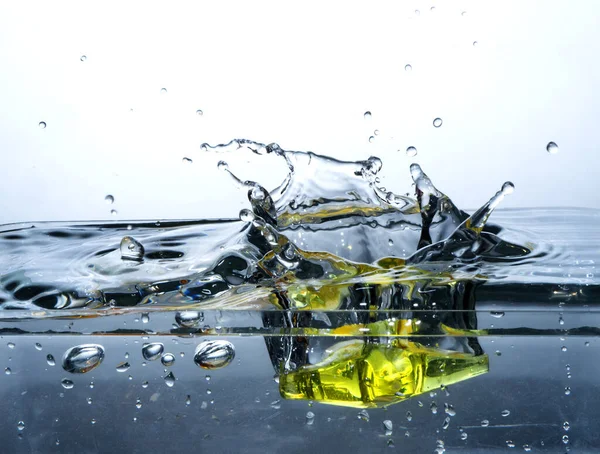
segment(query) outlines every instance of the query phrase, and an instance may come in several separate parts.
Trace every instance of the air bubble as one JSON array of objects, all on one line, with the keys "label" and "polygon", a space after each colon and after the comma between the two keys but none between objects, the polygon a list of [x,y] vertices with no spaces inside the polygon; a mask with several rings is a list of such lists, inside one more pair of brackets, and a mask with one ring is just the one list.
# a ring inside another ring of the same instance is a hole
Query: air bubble
[{"label": "air bubble", "polygon": [[201,313],[196,311],[183,311],[177,313],[175,317],[176,322],[180,327],[187,328],[192,328],[196,326],[203,321],[203,317]]},{"label": "air bubble", "polygon": [[385,431],[385,435],[388,436],[392,435],[393,429],[393,424],[391,420],[385,420],[384,419],[383,424]]},{"label": "air bubble", "polygon": [[375,137],[374,136],[370,136],[368,140],[370,144],[371,143],[375,140]]},{"label": "air bubble", "polygon": [[567,431],[570,429],[570,423],[567,421],[566,420],[563,424],[563,428],[566,432]]},{"label": "air bubble", "polygon": [[113,204],[114,202],[114,198],[113,196],[109,194],[110,195],[106,195],[104,199],[107,204]]},{"label": "air bubble", "polygon": [[203,116],[203,111],[199,109],[197,111],[196,109],[196,114],[199,116]]},{"label": "air bubble", "polygon": [[80,62],[81,60],[82,62],[86,61],[87,58],[86,55],[82,55],[80,58]]},{"label": "air bubble", "polygon": [[116,216],[117,214],[117,210],[114,209],[113,208],[110,212],[112,216]]},{"label": "air bubble", "polygon": [[371,119],[372,115],[370,111],[366,111],[364,114],[364,118],[367,119]]},{"label": "air bubble", "polygon": [[74,386],[74,382],[68,379],[63,379],[61,382],[63,388],[68,389],[72,389]]},{"label": "air bubble", "polygon": [[169,367],[173,365],[175,361],[175,357],[173,354],[169,353],[165,353],[161,358],[161,362],[165,367]]},{"label": "air bubble", "polygon": [[53,356],[54,355],[48,354],[46,358],[47,360],[48,365],[53,366],[55,366],[55,360]]},{"label": "air bubble", "polygon": [[122,373],[126,371],[130,368],[130,364],[127,362],[123,362],[116,366],[117,373],[118,372]]},{"label": "air bubble", "polygon": [[167,89],[165,88],[161,88],[160,92],[162,93],[160,94],[165,94],[167,93]]},{"label": "air bubble", "polygon": [[561,349],[562,352],[566,352],[567,351],[567,347],[566,346],[562,346]]},{"label": "air bubble", "polygon": [[233,344],[227,341],[221,340],[215,340],[213,341],[205,341],[198,345],[195,352],[194,361],[197,366],[207,369],[215,369],[222,368],[231,363],[235,356],[235,350]]},{"label": "air bubble", "polygon": [[411,146],[409,146],[406,150],[406,155],[409,157],[413,157],[417,155],[417,150],[415,147]]},{"label": "air bubble", "polygon": [[227,162],[223,161],[219,161],[217,165],[217,168],[220,170],[224,171],[228,170],[229,166],[228,166]]},{"label": "air bubble", "polygon": [[306,423],[307,425],[311,425],[315,422],[314,421],[315,416],[313,412],[310,411],[306,413]]},{"label": "air bubble", "polygon": [[405,71],[410,72],[412,71],[412,66],[410,64],[406,64],[405,67]]},{"label": "air bubble", "polygon": [[570,395],[571,393],[571,388],[569,387],[565,387],[565,389],[564,394],[566,395]]},{"label": "air bubble", "polygon": [[437,128],[439,128],[442,124],[443,123],[442,119],[438,117],[433,120],[433,126]]},{"label": "air bubble", "polygon": [[192,159],[187,157],[183,157],[182,160],[183,163],[186,164],[192,164],[193,162],[193,160]]},{"label": "air bubble", "polygon": [[8,367],[6,367],[4,372],[5,372],[6,375],[10,375],[12,374],[12,370]]},{"label": "air bubble", "polygon": [[102,362],[105,356],[104,349],[101,345],[93,344],[85,344],[73,347],[66,351],[62,360],[62,366],[65,371],[76,374],[86,373],[98,367]]},{"label": "air bubble", "polygon": [[19,421],[17,425],[17,427],[19,431],[23,431],[25,428],[25,423],[23,421]]},{"label": "air bubble", "polygon": [[173,373],[174,372],[169,372],[164,378],[164,380],[167,386],[169,387],[173,387],[175,383],[176,379]]},{"label": "air bubble", "polygon": [[510,415],[510,411],[508,410],[504,410],[501,412],[501,416],[504,417],[506,417]]},{"label": "air bubble", "polygon": [[368,410],[362,410],[358,412],[357,418],[364,421],[369,422],[370,417],[368,412],[366,411]]},{"label": "air bubble", "polygon": [[40,123],[39,121],[39,126],[41,129],[45,129],[46,127],[46,122],[42,121]]}]

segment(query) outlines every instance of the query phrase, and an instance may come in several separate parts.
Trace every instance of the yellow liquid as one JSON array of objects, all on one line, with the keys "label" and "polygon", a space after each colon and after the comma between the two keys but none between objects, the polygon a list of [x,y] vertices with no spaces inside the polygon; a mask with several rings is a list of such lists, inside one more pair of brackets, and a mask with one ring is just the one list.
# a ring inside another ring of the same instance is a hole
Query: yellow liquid
[{"label": "yellow liquid", "polygon": [[279,380],[281,396],[286,399],[311,400],[327,404],[360,408],[381,407],[396,403],[429,391],[475,377],[489,371],[489,359],[487,355],[475,355],[425,347],[418,343],[395,338],[388,346],[366,342],[362,340],[354,340],[338,343],[320,363],[302,367],[295,371],[281,374]]}]

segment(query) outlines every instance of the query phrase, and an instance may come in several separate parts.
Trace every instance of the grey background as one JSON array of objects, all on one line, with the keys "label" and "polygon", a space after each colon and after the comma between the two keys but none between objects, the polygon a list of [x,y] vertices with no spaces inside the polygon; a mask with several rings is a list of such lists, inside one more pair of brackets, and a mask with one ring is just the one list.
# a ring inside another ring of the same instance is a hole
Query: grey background
[{"label": "grey background", "polygon": [[[477,208],[507,180],[515,182],[516,192],[503,203],[503,207],[559,206],[600,207],[597,191],[600,167],[597,163],[599,93],[600,3],[592,1],[420,2],[308,2],[284,5],[279,2],[191,2],[177,5],[161,2],[60,2],[5,2],[0,5],[0,205],[0,221],[110,219],[110,209],[117,209],[117,219],[234,217],[246,204],[243,194],[215,166],[220,157],[201,153],[199,144],[225,142],[237,137],[278,143],[285,149],[310,150],[344,159],[364,159],[373,154],[383,158],[384,185],[397,192],[410,191],[408,167],[413,160],[420,163],[436,184],[463,208]],[[236,174],[270,185],[285,176],[267,165],[251,165],[242,160],[231,165]],[[555,156],[545,152],[548,141],[555,141],[561,149]],[[417,158],[406,158],[405,149],[412,145],[418,148]],[[104,203],[105,194],[115,195],[114,206]],[[444,119],[441,129],[431,126],[435,117]],[[381,132],[372,144],[367,140],[377,128]],[[362,116],[367,109],[374,114],[369,122]],[[182,157],[192,158],[193,164],[182,163]],[[47,122],[47,129],[38,128],[39,121]]]}]

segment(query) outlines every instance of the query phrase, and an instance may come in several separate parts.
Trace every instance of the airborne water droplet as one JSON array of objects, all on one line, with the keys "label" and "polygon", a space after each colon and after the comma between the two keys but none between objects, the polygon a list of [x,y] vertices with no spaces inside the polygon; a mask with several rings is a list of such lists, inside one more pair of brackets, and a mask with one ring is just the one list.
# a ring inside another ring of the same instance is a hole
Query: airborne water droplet
[{"label": "airborne water droplet", "polygon": [[174,372],[169,372],[164,378],[164,380],[167,386],[169,387],[173,387],[176,379],[173,373]]},{"label": "airborne water droplet", "polygon": [[549,142],[547,145],[546,149],[548,153],[553,154],[554,154],[558,153],[559,149],[556,143],[554,142]]},{"label": "airborne water droplet", "polygon": [[42,121],[40,123],[39,121],[39,126],[41,129],[45,129],[46,127],[46,122]]},{"label": "airborne water droplet", "polygon": [[198,345],[195,352],[194,361],[197,366],[207,369],[215,369],[227,366],[235,357],[235,350],[233,344],[224,340],[215,340],[213,341],[205,341]]},{"label": "airborne water droplet", "polygon": [[66,351],[62,360],[62,366],[65,371],[72,373],[85,373],[92,370],[101,364],[104,358],[104,349],[101,345],[93,344],[85,344],[73,347]]},{"label": "airborne water droplet", "polygon": [[203,317],[202,314],[196,311],[184,311],[182,312],[178,312],[175,317],[175,320],[178,325],[185,328],[191,328],[195,326],[199,323],[203,321]]},{"label": "airborne water droplet", "polygon": [[438,117],[433,120],[433,126],[437,128],[439,128],[442,124],[443,123],[442,119]]},{"label": "airborne water droplet", "polygon": [[175,357],[174,355],[170,353],[167,353],[162,356],[161,361],[164,366],[169,367],[173,365],[175,361]]},{"label": "airborne water droplet", "polygon": [[142,261],[144,256],[145,250],[142,244],[131,236],[126,236],[121,239],[120,246],[121,259],[123,260]]},{"label": "airborne water droplet", "polygon": [[142,355],[145,359],[149,361],[153,361],[159,358],[162,354],[164,350],[164,345],[161,343],[151,343],[143,346],[142,351]]},{"label": "airborne water droplet", "polygon": [[114,203],[114,198],[111,194],[105,196],[105,201],[107,204],[111,204]]},{"label": "airborne water droplet", "polygon": [[63,379],[61,382],[62,386],[66,389],[72,389],[74,386],[74,382],[70,380],[67,379]]},{"label": "airborne water droplet", "polygon": [[116,370],[121,373],[126,371],[130,368],[130,364],[127,362],[122,362],[116,366]]},{"label": "airborne water droplet", "polygon": [[501,190],[504,195],[508,195],[513,193],[514,191],[514,185],[512,182],[508,181],[502,185],[502,186]]},{"label": "airborne water droplet", "polygon": [[478,42],[476,41],[475,42],[474,40],[473,45],[475,48],[478,44]]},{"label": "airborne water droplet", "polygon": [[409,146],[406,150],[406,155],[409,157],[413,157],[417,155],[417,150],[415,147],[411,146]]}]

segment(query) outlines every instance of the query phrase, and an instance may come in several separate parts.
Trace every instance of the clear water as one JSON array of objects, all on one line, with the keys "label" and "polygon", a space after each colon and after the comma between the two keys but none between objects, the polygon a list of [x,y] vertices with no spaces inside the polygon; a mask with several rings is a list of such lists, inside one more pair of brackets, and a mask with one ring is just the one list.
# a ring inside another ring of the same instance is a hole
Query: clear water
[{"label": "clear water", "polygon": [[[515,188],[508,182],[479,209],[469,216],[437,189],[418,165],[410,166],[415,196],[395,194],[379,184],[380,159],[346,163],[310,153],[284,151],[277,147],[241,140],[219,147],[203,146],[208,153],[224,153],[219,168],[248,194],[249,203],[238,219],[86,223],[27,223],[0,228],[0,359],[3,400],[8,406],[0,432],[9,452],[101,452],[109,445],[136,453],[151,444],[158,453],[175,448],[233,452],[244,442],[245,452],[304,452],[309,451],[496,452],[512,448],[550,452],[594,452],[600,445],[596,425],[599,322],[600,211],[577,209],[494,210]],[[290,173],[279,186],[269,192],[257,182],[242,179],[231,169],[249,153],[284,162]]]}]

